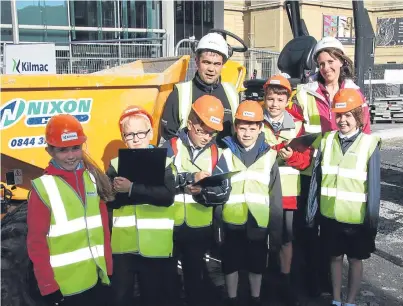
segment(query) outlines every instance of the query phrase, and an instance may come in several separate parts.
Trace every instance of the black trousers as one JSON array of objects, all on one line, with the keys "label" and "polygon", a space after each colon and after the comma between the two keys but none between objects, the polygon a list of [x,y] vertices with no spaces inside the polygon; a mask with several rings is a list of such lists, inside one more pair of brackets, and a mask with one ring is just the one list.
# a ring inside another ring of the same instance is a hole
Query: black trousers
[{"label": "black trousers", "polygon": [[117,306],[136,306],[135,299],[135,290],[136,278],[138,281],[140,295],[141,305],[148,306],[153,306],[157,305],[166,306],[174,306],[178,305],[179,295],[179,283],[177,271],[177,261],[173,258],[147,258],[134,254],[123,254],[119,255],[114,255],[113,259],[114,263],[114,270],[112,280],[112,295],[110,301],[110,305]]},{"label": "black trousers", "polygon": [[321,290],[327,291],[330,284],[330,258],[323,245],[323,238],[320,238],[318,224],[316,224],[314,228],[306,228],[306,216],[308,195],[311,176],[301,175],[301,194],[298,209],[294,214],[295,238],[295,243],[298,255],[304,257],[297,261],[306,263],[304,268],[303,266],[304,273],[302,282],[307,285],[311,295],[316,296],[320,294]]},{"label": "black trousers", "polygon": [[183,276],[183,280],[186,299],[189,306],[201,305],[205,306],[208,294],[207,295],[206,285],[207,281],[203,278],[207,278],[204,257],[212,243],[212,232],[208,231],[207,234],[196,235],[192,238],[188,237],[184,238],[182,237],[175,239],[175,253],[181,261]]},{"label": "black trousers", "polygon": [[136,276],[139,272],[140,262],[139,263],[140,256],[133,254],[121,254],[117,255],[113,255],[113,274],[111,279],[112,283],[112,287],[109,305],[124,306],[134,306],[134,291],[136,280]]},{"label": "black trousers", "polygon": [[103,285],[99,282],[96,286],[79,294],[64,297],[64,302],[60,305],[65,306],[86,306],[90,305],[99,306],[108,306],[107,293],[110,288],[107,286]]},{"label": "black trousers", "polygon": [[179,279],[177,271],[177,260],[174,258],[150,258],[140,257],[139,284],[141,300],[144,306],[175,306],[179,305],[180,294],[179,285]]}]

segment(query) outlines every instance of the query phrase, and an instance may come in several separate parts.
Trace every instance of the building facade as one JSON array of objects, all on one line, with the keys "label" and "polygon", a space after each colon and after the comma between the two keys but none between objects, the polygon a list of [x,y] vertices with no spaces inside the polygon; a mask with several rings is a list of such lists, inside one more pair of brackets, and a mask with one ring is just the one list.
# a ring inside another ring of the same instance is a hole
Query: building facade
[{"label": "building facade", "polygon": [[163,38],[167,46],[165,55],[173,55],[175,44],[182,39],[194,36],[198,39],[214,27],[223,28],[224,1],[154,1],[120,0],[105,1],[101,0],[91,1],[67,0],[57,1],[34,0],[30,1],[22,0],[2,1],[0,2],[1,8],[1,42],[12,42],[16,39],[13,35],[13,21],[12,17],[13,3],[15,3],[18,28],[17,42],[55,42],[59,49],[73,42],[146,38]]},{"label": "building facade", "polygon": [[[269,1],[251,0],[225,1],[224,25],[226,29],[238,35],[251,47],[280,52],[287,42],[293,38],[283,0],[275,0]],[[348,0],[331,1],[313,0],[302,0],[300,10],[310,34],[318,40],[325,36],[330,35],[334,36],[341,40],[345,48],[347,54],[354,60],[354,27],[352,5],[352,1]],[[373,1],[365,0],[364,5],[368,12],[376,37],[375,64],[381,64],[392,63],[403,64],[403,1]]]}]

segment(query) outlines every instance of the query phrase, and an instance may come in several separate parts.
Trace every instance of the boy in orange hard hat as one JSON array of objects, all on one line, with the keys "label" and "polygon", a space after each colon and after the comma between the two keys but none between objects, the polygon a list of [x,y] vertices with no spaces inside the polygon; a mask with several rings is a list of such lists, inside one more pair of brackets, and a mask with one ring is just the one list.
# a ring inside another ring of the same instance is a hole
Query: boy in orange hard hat
[{"label": "boy in orange hard hat", "polygon": [[222,267],[225,277],[229,305],[239,305],[237,294],[239,271],[246,268],[249,273],[249,279],[251,298],[247,305],[261,305],[260,295],[262,275],[266,267],[268,248],[267,240],[270,236],[270,249],[279,249],[282,243],[283,219],[282,198],[280,178],[276,157],[276,152],[266,143],[263,131],[263,109],[257,101],[244,101],[238,106],[234,121],[235,133],[232,137],[227,137],[222,140],[228,146],[223,152],[217,167],[240,172],[231,178],[231,193],[229,199],[222,209],[223,230],[222,257]]},{"label": "boy in orange hard hat", "polygon": [[[138,275],[140,296],[144,305],[174,306],[178,304],[179,292],[177,285],[177,265],[173,255],[173,238],[174,218],[172,206],[175,194],[175,184],[174,169],[171,159],[167,159],[164,182],[164,186],[150,186],[131,182],[127,178],[119,177],[117,172],[119,163],[118,157],[113,159],[107,173],[113,184],[115,190],[119,195],[119,200],[107,204],[113,216],[111,244],[114,261],[114,274],[112,279],[113,299],[113,305],[121,306],[133,304],[133,291],[136,273]],[[127,147],[131,149],[146,149],[152,147],[150,143],[153,137],[153,121],[151,115],[145,110],[139,106],[131,106],[122,112],[119,121],[121,136]]]},{"label": "boy in orange hard hat", "polygon": [[73,116],[66,114],[61,114],[52,117],[46,125],[46,150],[52,158],[42,176],[32,181],[32,189],[28,202],[28,213],[27,220],[28,228],[27,245],[29,257],[32,260],[35,274],[41,294],[48,305],[103,305],[106,298],[102,285],[109,285],[110,281],[108,275],[112,275],[112,259],[107,211],[104,201],[109,201],[114,198],[109,179],[83,151],[83,146],[87,138],[79,121]]},{"label": "boy in orange hard hat", "polygon": [[[290,141],[296,137],[302,136],[305,133],[303,117],[295,110],[291,109],[286,109],[291,93],[291,86],[288,80],[284,77],[280,75],[275,75],[268,79],[264,87],[265,92],[264,99],[264,131],[266,140],[271,147],[277,152],[277,160],[279,167],[282,189],[283,198],[284,220],[283,243],[280,254],[281,272],[282,297],[288,306],[299,305],[296,293],[290,279],[291,266],[293,249],[292,244],[294,237],[293,233],[298,232],[299,228],[294,229],[294,225],[298,225],[294,219],[294,213],[300,205],[300,211],[304,206],[298,204],[301,199],[300,171],[309,167],[312,157],[312,148],[307,148],[301,151],[294,151],[285,145]],[[301,229],[304,223],[302,216],[299,219]]]},{"label": "boy in orange hard hat", "polygon": [[181,260],[186,298],[189,305],[206,305],[206,290],[203,279],[204,262],[203,258],[212,243],[212,235],[213,207],[219,204],[223,204],[228,198],[230,190],[228,179],[214,187],[201,187],[193,184],[208,176],[225,172],[225,169],[216,167],[220,152],[215,142],[216,134],[223,129],[224,108],[220,100],[213,96],[204,95],[194,102],[185,127],[179,133],[177,137],[172,138],[162,145],[168,149],[168,156],[172,157],[178,173],[176,179],[176,193],[174,206],[175,214],[175,247]]},{"label": "boy in orange hard hat", "polygon": [[[363,98],[355,89],[341,89],[335,94],[332,106],[338,130],[325,133],[321,141],[320,147],[314,161],[314,167],[308,201],[308,225],[312,227],[317,219],[319,221],[321,238],[327,253],[331,256],[331,268],[333,292],[333,300],[331,305],[342,305],[353,306],[361,283],[363,269],[362,260],[367,259],[375,249],[375,239],[379,217],[380,197],[380,140],[377,136],[368,135],[363,132],[364,119]],[[349,262],[348,289],[347,302],[342,304],[341,295],[343,260],[345,254]],[[320,213],[319,219],[315,216]]]}]

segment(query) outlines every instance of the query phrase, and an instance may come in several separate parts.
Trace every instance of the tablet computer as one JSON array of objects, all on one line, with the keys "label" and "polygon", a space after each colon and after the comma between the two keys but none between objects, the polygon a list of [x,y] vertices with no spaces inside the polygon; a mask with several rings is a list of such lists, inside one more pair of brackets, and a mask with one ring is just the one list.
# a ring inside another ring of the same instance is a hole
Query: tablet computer
[{"label": "tablet computer", "polygon": [[145,148],[143,149],[119,149],[118,176],[124,177],[128,179],[133,183],[151,185],[164,185],[165,169],[167,150],[166,148]]}]

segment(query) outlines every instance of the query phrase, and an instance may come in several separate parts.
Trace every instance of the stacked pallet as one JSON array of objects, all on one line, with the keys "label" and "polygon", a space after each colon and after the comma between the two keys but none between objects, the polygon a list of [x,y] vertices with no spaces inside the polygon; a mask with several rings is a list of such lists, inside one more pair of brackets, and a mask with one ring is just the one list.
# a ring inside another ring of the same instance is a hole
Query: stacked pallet
[{"label": "stacked pallet", "polygon": [[403,122],[403,95],[398,96],[387,96],[384,98],[375,98],[373,103],[371,106],[371,119],[372,123],[389,121],[393,123],[399,121]]}]

